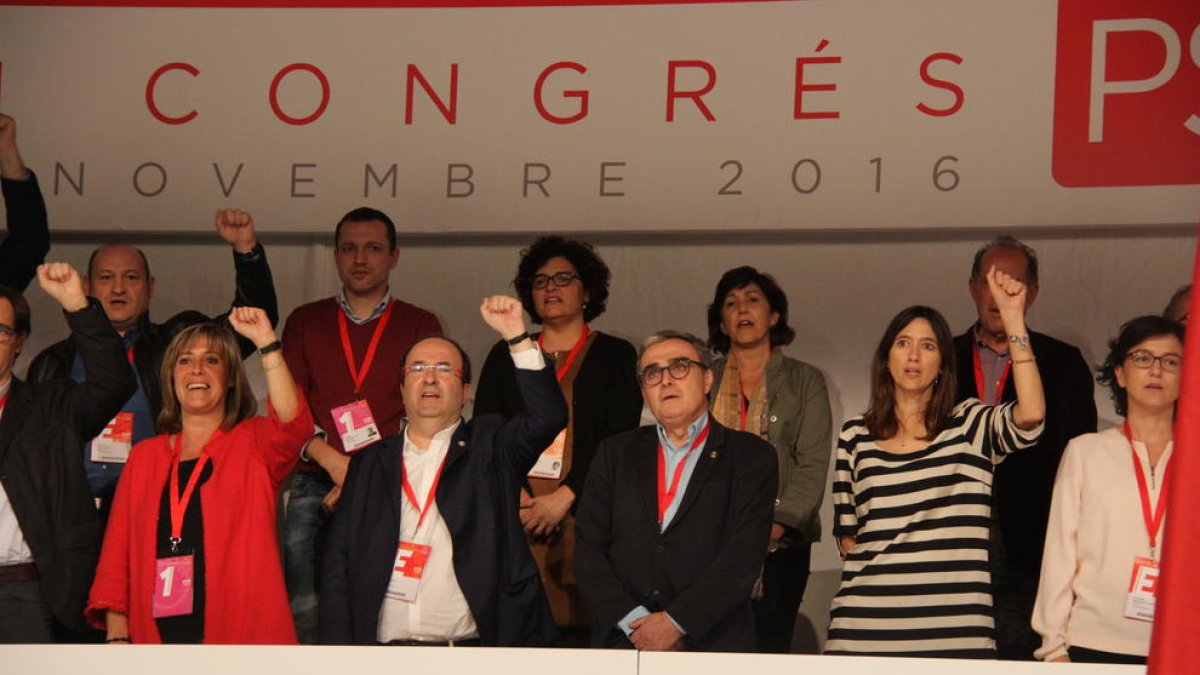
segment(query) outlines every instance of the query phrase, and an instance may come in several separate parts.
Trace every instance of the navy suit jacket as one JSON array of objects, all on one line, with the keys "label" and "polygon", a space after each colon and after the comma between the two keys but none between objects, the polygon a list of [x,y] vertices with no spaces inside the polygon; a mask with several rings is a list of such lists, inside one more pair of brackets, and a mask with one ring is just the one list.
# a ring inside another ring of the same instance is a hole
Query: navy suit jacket
[{"label": "navy suit jacket", "polygon": [[[482,415],[460,425],[453,435],[436,493],[436,503],[452,537],[454,571],[485,646],[546,646],[557,638],[557,629],[518,516],[519,494],[525,476],[540,454],[567,424],[567,408],[551,366],[538,371],[516,369],[526,412],[507,420],[502,415]],[[332,524],[322,568],[319,604],[320,641],[327,644],[376,644],[379,613],[393,569],[402,509],[403,428],[400,433],[354,453]]]},{"label": "navy suit jacket", "polygon": [[591,467],[577,514],[575,572],[585,600],[594,612],[593,646],[631,646],[616,623],[640,604],[652,612],[665,611],[686,631],[685,643],[689,649],[708,651],[754,651],[756,643],[750,593],[766,556],[777,488],[778,465],[775,450],[767,441],[748,433],[727,429],[715,421],[676,513],[664,531],[660,531],[657,512],[657,466],[658,438],[655,426],[645,426],[604,440]]}]

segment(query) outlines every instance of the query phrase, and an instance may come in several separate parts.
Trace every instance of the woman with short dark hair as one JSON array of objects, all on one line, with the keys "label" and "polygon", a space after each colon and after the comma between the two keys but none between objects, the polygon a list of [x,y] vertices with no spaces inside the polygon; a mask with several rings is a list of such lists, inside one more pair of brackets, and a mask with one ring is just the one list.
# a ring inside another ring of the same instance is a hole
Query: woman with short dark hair
[{"label": "woman with short dark hair", "polygon": [[788,299],[773,277],[747,265],[729,270],[720,278],[708,309],[709,345],[722,355],[713,365],[714,382],[710,394],[711,413],[722,425],[758,435],[771,443],[778,456],[779,482],[768,553],[753,603],[759,652],[789,653],[797,614],[807,584],[812,543],[820,540],[819,508],[823,497],[831,448],[831,411],[824,377],[816,367],[784,355],[782,347],[792,342],[795,332],[788,324]]},{"label": "woman with short dark hair", "polygon": [[161,434],[135,445],[119,480],[86,613],[93,626],[107,630],[108,643],[245,643],[294,644],[296,639],[279,556],[276,532],[276,495],[281,483],[297,461],[301,444],[312,434],[312,417],[283,359],[281,347],[265,313],[258,308],[234,307],[228,322],[260,350],[271,409],[267,417],[256,417],[254,401],[234,334],[220,324],[204,323],[182,330],[167,347],[161,372],[164,405],[157,424]]},{"label": "woman with short dark hair", "polygon": [[893,317],[872,359],[870,406],[861,418],[850,420],[843,427],[838,443],[833,490],[836,537],[845,560],[841,586],[833,601],[826,653],[928,656],[963,658],[996,658],[988,548],[991,519],[991,489],[994,467],[1009,453],[1032,445],[1041,435],[1045,404],[1041,381],[1024,323],[1026,285],[993,268],[986,278],[1009,339],[1017,401],[991,407],[972,397],[954,406],[956,380],[953,341],[942,314],[929,307],[913,306]]},{"label": "woman with short dark hair", "polygon": [[1122,426],[1074,438],[1066,447],[1055,482],[1040,581],[1032,624],[1044,640],[1034,656],[1047,661],[1146,663],[1153,620],[1153,593],[1143,591],[1146,577],[1157,577],[1158,555],[1165,526],[1165,502],[1160,501],[1173,448],[1173,428],[1182,372],[1183,325],[1171,319],[1144,315],[1125,323],[1111,345],[1097,381],[1110,388],[1117,413],[1125,416]]},{"label": "woman with short dark hair", "polygon": [[[629,342],[589,328],[589,323],[605,311],[610,273],[606,264],[589,244],[556,236],[544,236],[523,251],[513,284],[531,320],[543,327],[534,337],[539,347],[555,365],[559,382],[571,410],[568,426],[543,453],[527,478],[528,489],[523,492],[520,514],[555,617],[566,636],[563,646],[587,646],[591,619],[582,604],[572,567],[574,544],[573,510],[580,497],[590,463],[600,442],[611,435],[638,426],[643,402],[636,376],[637,352]],[[474,403],[474,415],[497,413],[512,417],[524,410],[508,345],[501,341],[491,350],[482,369]]]}]

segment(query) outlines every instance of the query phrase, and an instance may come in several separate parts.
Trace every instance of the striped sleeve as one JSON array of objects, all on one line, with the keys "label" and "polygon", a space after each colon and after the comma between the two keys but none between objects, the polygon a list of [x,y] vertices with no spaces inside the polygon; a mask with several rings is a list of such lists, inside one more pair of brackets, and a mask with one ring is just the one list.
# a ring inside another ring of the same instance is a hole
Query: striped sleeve
[{"label": "striped sleeve", "polygon": [[835,537],[857,537],[858,525],[855,505],[854,474],[853,470],[854,458],[854,450],[860,436],[865,433],[865,428],[857,418],[846,423],[839,436],[836,452],[833,484],[831,489],[834,509],[834,520],[833,533]]},{"label": "striped sleeve", "polygon": [[989,406],[976,399],[968,399],[959,405],[955,412],[956,417],[962,414],[966,419],[966,426],[969,442],[980,450],[994,464],[1001,462],[1009,454],[1031,447],[1040,439],[1044,429],[1044,421],[1031,430],[1023,430],[1017,425],[1013,417],[1016,401],[1010,402],[995,406]]}]

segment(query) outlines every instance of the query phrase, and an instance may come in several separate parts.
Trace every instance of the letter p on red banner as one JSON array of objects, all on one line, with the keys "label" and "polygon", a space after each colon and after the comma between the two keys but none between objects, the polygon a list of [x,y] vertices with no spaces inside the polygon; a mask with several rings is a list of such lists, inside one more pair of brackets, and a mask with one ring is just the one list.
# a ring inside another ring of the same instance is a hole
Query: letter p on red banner
[{"label": "letter p on red banner", "polygon": [[1200,184],[1200,2],[1172,0],[1059,0],[1053,148],[1053,176],[1064,187]]}]

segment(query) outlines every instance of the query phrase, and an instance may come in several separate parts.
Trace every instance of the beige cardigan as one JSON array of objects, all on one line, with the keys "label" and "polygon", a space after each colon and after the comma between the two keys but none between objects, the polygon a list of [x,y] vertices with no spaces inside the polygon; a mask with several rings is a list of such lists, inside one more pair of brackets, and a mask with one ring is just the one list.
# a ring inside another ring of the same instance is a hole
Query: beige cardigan
[{"label": "beige cardigan", "polygon": [[[1149,546],[1129,445],[1120,426],[1106,431],[1079,436],[1068,443],[1056,478],[1038,592],[1032,619],[1033,628],[1043,637],[1042,647],[1034,653],[1037,658],[1049,661],[1066,654],[1068,646],[1141,656],[1148,655],[1152,623],[1124,617],[1125,604],[1135,557],[1149,557]],[[1151,507],[1155,507],[1173,446],[1169,444],[1154,470],[1153,486],[1149,485],[1148,458],[1145,446],[1139,442],[1134,446],[1148,481]],[[1157,538],[1161,549],[1162,529]]]}]

